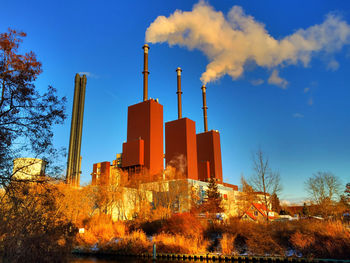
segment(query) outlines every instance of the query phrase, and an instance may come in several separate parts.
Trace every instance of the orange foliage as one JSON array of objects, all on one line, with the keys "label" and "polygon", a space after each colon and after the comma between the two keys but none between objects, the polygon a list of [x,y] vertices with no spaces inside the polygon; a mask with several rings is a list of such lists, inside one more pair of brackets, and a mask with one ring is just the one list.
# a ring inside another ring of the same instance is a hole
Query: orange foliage
[{"label": "orange foliage", "polygon": [[187,254],[202,253],[206,253],[209,242],[206,240],[204,240],[200,237],[191,237],[193,238],[183,236],[178,234],[173,235],[169,234],[162,233],[155,236],[153,240],[157,246],[157,252],[166,253],[183,253]]},{"label": "orange foliage", "polygon": [[291,235],[290,241],[295,249],[296,249],[300,252],[305,256],[310,257],[325,258],[346,259],[350,258],[349,250],[350,252],[350,232],[340,221],[331,222],[305,221],[295,233]]},{"label": "orange foliage", "polygon": [[99,247],[103,247],[114,239],[117,238],[122,238],[126,236],[128,230],[125,224],[119,221],[114,223],[109,215],[102,214],[94,216],[85,222],[84,226],[85,230],[84,233],[78,235],[77,239],[78,245],[82,245],[85,247],[90,247],[96,245],[97,243]]},{"label": "orange foliage", "polygon": [[163,226],[162,231],[163,231],[170,234],[174,234],[174,235],[178,234],[182,235],[186,237],[198,237],[203,235],[203,231],[204,231],[203,227],[201,223],[198,219],[197,217],[190,213],[183,213],[179,214],[174,214],[167,220],[165,222]]},{"label": "orange foliage", "polygon": [[112,242],[111,242],[103,249],[115,252],[120,252],[133,254],[150,253],[152,249],[152,245],[151,243],[147,238],[145,234],[142,230],[138,230],[131,233],[131,234],[120,239],[116,239]]},{"label": "orange foliage", "polygon": [[88,186],[81,189],[74,188],[69,185],[62,183],[56,185],[61,194],[61,195],[56,198],[59,204],[59,211],[65,214],[68,220],[69,220],[77,226],[82,228],[82,221],[87,218],[89,218],[91,214],[93,214],[95,202],[92,190],[92,188]]},{"label": "orange foliage", "polygon": [[58,208],[59,206],[58,200],[61,194],[54,185],[43,182],[37,183],[16,182],[9,185],[7,194],[0,199],[0,251],[6,262],[42,262],[63,261],[70,252],[73,246],[73,241],[77,230]]},{"label": "orange foliage", "polygon": [[315,240],[314,236],[309,234],[310,235],[303,234],[298,231],[297,231],[291,236],[290,240],[295,247],[300,249],[304,249],[310,245],[311,244],[315,242]]},{"label": "orange foliage", "polygon": [[234,244],[236,236],[237,235],[223,234],[222,238],[220,241],[221,251],[224,255],[228,255],[237,254],[237,252],[235,249]]}]

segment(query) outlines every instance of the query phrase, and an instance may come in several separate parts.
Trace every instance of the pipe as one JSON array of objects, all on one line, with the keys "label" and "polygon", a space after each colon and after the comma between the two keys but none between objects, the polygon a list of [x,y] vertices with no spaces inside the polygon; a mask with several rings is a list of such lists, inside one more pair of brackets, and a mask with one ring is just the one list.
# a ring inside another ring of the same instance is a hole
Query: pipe
[{"label": "pipe", "polygon": [[181,119],[182,117],[182,111],[181,94],[182,94],[181,87],[181,74],[182,70],[179,66],[176,70],[177,74],[177,90],[176,94],[177,92],[178,102],[178,119]]},{"label": "pipe", "polygon": [[203,108],[204,125],[204,131],[206,132],[208,131],[207,114],[207,110],[208,108],[206,102],[206,88],[204,84],[201,88],[202,90],[203,105],[202,110]]},{"label": "pipe", "polygon": [[149,73],[148,68],[148,54],[149,48],[148,44],[146,44],[142,47],[144,51],[144,69],[142,73],[143,75],[143,101],[149,100],[148,99],[148,77]]}]

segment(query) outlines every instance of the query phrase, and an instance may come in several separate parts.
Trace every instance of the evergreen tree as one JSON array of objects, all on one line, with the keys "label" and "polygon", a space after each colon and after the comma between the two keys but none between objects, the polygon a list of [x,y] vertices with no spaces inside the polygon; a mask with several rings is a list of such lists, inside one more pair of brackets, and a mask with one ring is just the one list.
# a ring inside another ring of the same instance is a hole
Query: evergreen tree
[{"label": "evergreen tree", "polygon": [[280,201],[277,195],[277,194],[274,193],[270,198],[271,200],[270,199],[272,210],[273,211],[275,211],[276,212],[281,210],[282,209],[280,203]]},{"label": "evergreen tree", "polygon": [[345,195],[347,202],[350,202],[350,183],[347,183],[346,186],[346,188],[344,192],[345,192]]},{"label": "evergreen tree", "polygon": [[309,216],[309,209],[307,205],[306,204],[305,202],[303,205],[302,212],[302,214],[305,216]]},{"label": "evergreen tree", "polygon": [[215,179],[211,178],[208,185],[208,189],[206,191],[206,196],[202,208],[203,206],[203,212],[206,212],[212,214],[222,213],[224,210],[222,206],[222,198],[220,193],[218,189],[218,186]]}]

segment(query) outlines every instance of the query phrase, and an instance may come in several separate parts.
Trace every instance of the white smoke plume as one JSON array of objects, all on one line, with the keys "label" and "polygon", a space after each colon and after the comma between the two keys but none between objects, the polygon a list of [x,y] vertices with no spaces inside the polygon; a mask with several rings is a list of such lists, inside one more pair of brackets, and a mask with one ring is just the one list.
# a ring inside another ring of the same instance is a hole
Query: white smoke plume
[{"label": "white smoke plume", "polygon": [[274,69],[268,80],[269,85],[270,84],[273,84],[278,86],[282,88],[282,89],[286,89],[289,82],[279,76],[279,71],[276,69]]},{"label": "white smoke plume", "polygon": [[[341,49],[345,45],[350,43],[350,25],[336,14],[328,14],[323,23],[304,29],[299,29],[294,33],[279,40],[269,35],[264,25],[245,13],[240,6],[233,6],[226,17],[222,12],[214,10],[208,3],[201,1],[194,5],[192,11],[185,11],[177,10],[168,17],[160,16],[149,26],[146,32],[146,42],[155,43],[167,42],[170,46],[175,45],[183,46],[189,49],[199,49],[208,57],[209,63],[201,77],[203,84],[216,80],[228,73],[235,80],[244,73],[244,66],[247,61],[253,61],[258,65],[272,70],[273,77],[278,77],[278,71],[273,70],[279,67],[294,64],[300,64],[306,67],[315,53],[322,52],[329,54]],[[288,82],[280,78],[281,82],[277,85],[285,88]],[[330,66],[333,70],[337,64],[333,61]]]}]

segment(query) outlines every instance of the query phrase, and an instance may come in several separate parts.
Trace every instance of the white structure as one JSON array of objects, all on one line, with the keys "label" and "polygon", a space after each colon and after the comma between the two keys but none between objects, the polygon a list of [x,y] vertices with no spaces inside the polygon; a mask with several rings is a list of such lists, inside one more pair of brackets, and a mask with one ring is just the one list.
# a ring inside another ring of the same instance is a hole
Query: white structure
[{"label": "white structure", "polygon": [[46,163],[44,160],[35,158],[18,158],[13,160],[13,172],[12,179],[19,180],[31,180],[29,181],[37,180],[43,177],[44,177],[45,173]]},{"label": "white structure", "polygon": [[[137,188],[116,186],[107,186],[113,200],[110,204],[106,212],[112,215],[113,220],[130,220],[144,209],[155,209],[162,207],[176,213],[177,212],[187,212],[191,209],[191,205],[193,194],[197,196],[199,203],[203,202],[205,197],[207,188],[209,183],[190,179],[177,179],[173,180],[164,180],[140,184]],[[239,192],[228,187],[218,184],[218,189],[223,198],[224,217],[237,216],[238,214],[238,209],[236,200]]]}]

